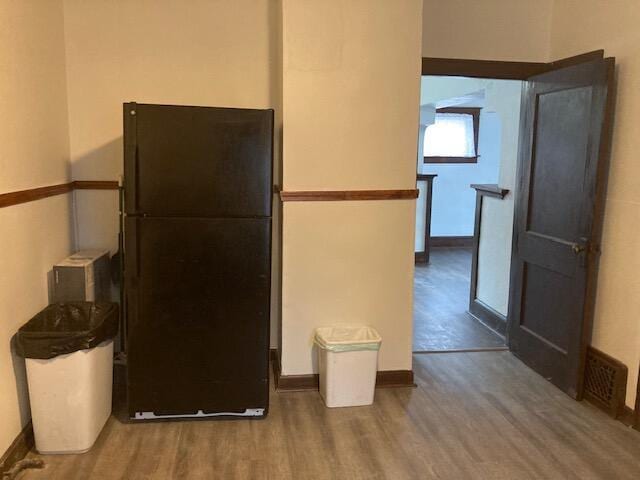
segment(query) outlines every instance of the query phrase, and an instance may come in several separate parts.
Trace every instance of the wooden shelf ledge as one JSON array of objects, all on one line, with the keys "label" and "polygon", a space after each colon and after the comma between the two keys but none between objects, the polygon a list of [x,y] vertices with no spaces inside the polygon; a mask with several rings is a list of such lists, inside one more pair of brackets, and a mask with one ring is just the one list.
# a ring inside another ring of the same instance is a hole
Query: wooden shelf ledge
[{"label": "wooden shelf ledge", "polygon": [[484,196],[489,196],[502,199],[509,193],[509,190],[500,187],[496,184],[471,184],[470,187],[476,190],[477,193]]}]

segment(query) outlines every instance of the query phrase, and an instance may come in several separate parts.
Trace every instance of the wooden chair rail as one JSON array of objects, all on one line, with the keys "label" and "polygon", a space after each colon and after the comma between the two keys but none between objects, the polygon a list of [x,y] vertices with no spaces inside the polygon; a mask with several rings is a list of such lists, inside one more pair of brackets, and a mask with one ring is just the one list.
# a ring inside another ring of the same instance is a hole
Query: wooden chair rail
[{"label": "wooden chair rail", "polygon": [[279,191],[281,202],[298,201],[348,201],[371,200],[385,200],[414,199],[418,197],[419,190],[415,189],[408,189],[402,190],[399,189],[395,190],[350,190],[328,191]]},{"label": "wooden chair rail", "polygon": [[18,191],[0,194],[0,208],[2,208],[29,202],[67,193],[77,189],[118,190],[118,181],[81,181],[79,180],[66,183]]}]

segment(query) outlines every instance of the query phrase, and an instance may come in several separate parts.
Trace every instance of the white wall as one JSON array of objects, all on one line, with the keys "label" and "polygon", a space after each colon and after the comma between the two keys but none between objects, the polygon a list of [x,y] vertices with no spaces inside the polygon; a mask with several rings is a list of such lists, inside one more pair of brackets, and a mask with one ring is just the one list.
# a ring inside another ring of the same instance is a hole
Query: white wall
[{"label": "white wall", "polygon": [[[442,222],[447,220],[442,209],[448,210],[447,192],[442,186],[451,188],[453,182],[456,192],[456,196],[448,199],[463,206],[457,209],[461,212],[462,223],[464,227],[465,212],[464,205],[468,206],[474,202],[475,195],[471,190],[467,191],[463,183],[458,184],[455,178],[455,174],[458,170],[444,168],[445,173],[433,171],[439,167],[431,164],[424,164],[423,157],[425,126],[433,123],[433,119],[424,122],[421,117],[421,126],[419,130],[419,140],[417,154],[417,173],[438,173],[438,177],[433,179],[433,201],[439,204],[438,213],[435,208],[432,204],[432,236],[440,235],[434,231],[450,230]],[[456,77],[421,76],[420,100],[421,110],[429,106],[435,109],[436,103],[443,100],[460,97],[473,92],[478,92],[484,89],[486,84],[484,80]],[[424,250],[425,214],[426,203],[425,190],[425,182],[417,182],[420,193],[416,206],[415,248],[416,252]],[[471,232],[473,229],[473,216],[471,216]],[[461,223],[459,217],[455,223]],[[440,181],[444,175],[444,182]],[[435,229],[435,222],[439,222]],[[467,187],[472,182],[468,182]]]},{"label": "white wall", "polygon": [[[434,180],[433,194],[432,225],[431,236],[473,236],[475,204],[475,191],[469,187],[472,183],[497,183],[500,159],[501,129],[501,117],[489,108],[484,108],[481,112],[478,146],[479,160],[477,164],[423,164],[422,147],[418,152],[418,172],[423,173],[433,173],[439,175]],[[495,84],[490,80],[455,77],[422,76],[421,85],[421,103],[429,105],[474,93],[483,92]],[[424,233],[424,209],[422,203],[418,201],[416,236],[416,251],[422,250]],[[484,100],[477,100],[477,106],[484,105]]]},{"label": "white wall", "polygon": [[634,406],[640,359],[640,275],[640,251],[637,247],[640,230],[640,164],[638,160],[640,137],[637,132],[637,119],[640,105],[640,32],[637,21],[640,16],[640,3],[636,0],[555,0],[551,45],[551,58],[561,58],[604,47],[606,56],[615,56],[617,65],[617,98],[603,236],[592,343],[595,347],[620,360],[629,368],[626,403],[630,407]]},{"label": "white wall", "polygon": [[[285,0],[283,4],[284,190],[415,189],[415,175],[420,73],[421,0]],[[413,252],[415,200],[317,202],[288,202],[284,203],[282,372],[286,375],[308,374],[316,371],[312,339],[314,327],[343,322],[370,324],[383,336],[378,369],[383,370],[411,370]]]},{"label": "white wall", "polygon": [[439,175],[433,180],[433,197],[431,231],[431,236],[473,236],[474,226],[476,195],[470,184],[497,183],[500,158],[500,118],[493,112],[481,111],[479,128],[478,151],[479,155],[478,162],[473,164],[425,164],[422,172]]},{"label": "white wall", "polygon": [[[92,0],[64,0],[72,175],[75,180],[116,180],[122,172],[122,103],[129,101],[153,103],[260,108],[272,108],[280,105],[281,98],[279,27],[280,17],[279,2],[271,0],[196,0],[186,3],[174,0]],[[79,248],[102,247],[117,250],[118,200],[116,191],[76,191],[77,240]],[[276,346],[279,311],[278,248],[273,254],[272,323],[271,344]],[[281,113],[276,111],[276,164],[275,179],[279,178]],[[278,243],[278,229],[274,228],[274,244]]]},{"label": "white wall", "polygon": [[[63,14],[61,1],[5,0],[0,3],[0,172],[0,194],[69,182],[67,111],[64,60]],[[71,198],[66,194],[0,209],[0,380],[0,455],[6,450],[30,417],[24,362],[13,353],[10,342],[17,329],[48,303],[48,276],[53,264],[67,256],[72,248]]]}]

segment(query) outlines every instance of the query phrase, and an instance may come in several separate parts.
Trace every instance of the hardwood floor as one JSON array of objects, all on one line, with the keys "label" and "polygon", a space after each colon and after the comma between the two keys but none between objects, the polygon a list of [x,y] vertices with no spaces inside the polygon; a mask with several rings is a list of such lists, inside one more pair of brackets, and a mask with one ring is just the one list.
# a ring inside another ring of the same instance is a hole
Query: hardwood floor
[{"label": "hardwood floor", "polygon": [[504,347],[504,340],[468,314],[471,262],[471,249],[438,247],[431,249],[430,263],[426,265],[416,264],[414,286],[414,328],[413,351],[432,351],[482,349],[491,349]]},{"label": "hardwood floor", "polygon": [[45,459],[46,467],[42,470],[28,470],[19,475],[19,480],[206,479],[289,479],[304,480],[327,479],[347,480],[366,479],[480,479],[484,480],[569,479],[640,479],[640,433],[610,418],[589,404],[575,402],[525,366],[508,352],[475,352],[413,356],[417,388],[378,389],[373,406],[337,409],[325,408],[317,392],[271,393],[271,412],[266,420],[164,422],[140,424],[123,423],[114,416],[109,420],[93,449],[84,455],[40,456],[31,452],[30,457]]}]

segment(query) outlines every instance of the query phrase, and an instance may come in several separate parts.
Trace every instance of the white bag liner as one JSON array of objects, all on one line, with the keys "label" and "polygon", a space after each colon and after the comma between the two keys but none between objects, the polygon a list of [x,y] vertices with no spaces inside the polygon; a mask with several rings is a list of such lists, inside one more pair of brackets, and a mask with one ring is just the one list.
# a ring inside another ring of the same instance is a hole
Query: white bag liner
[{"label": "white bag liner", "polygon": [[378,351],[380,347],[381,337],[373,328],[366,326],[344,325],[317,328],[314,341],[318,346],[318,365],[320,394],[328,408],[370,405],[374,402]]},{"label": "white bag liner", "polygon": [[358,326],[338,325],[340,326],[320,327],[315,330],[314,342],[321,348],[329,351],[338,352],[368,350],[379,350],[382,339],[376,330],[368,326]]}]

